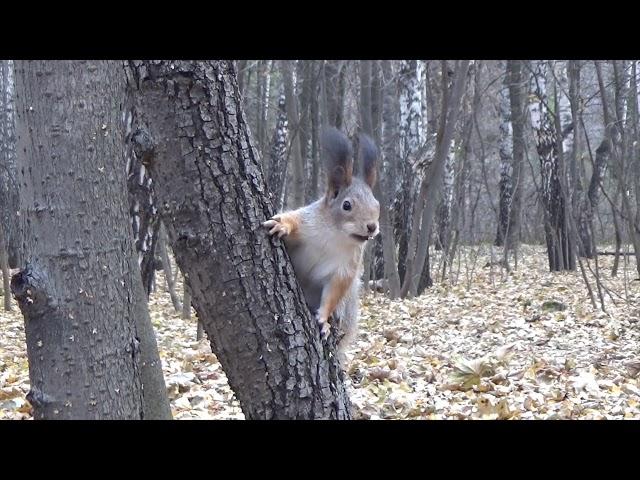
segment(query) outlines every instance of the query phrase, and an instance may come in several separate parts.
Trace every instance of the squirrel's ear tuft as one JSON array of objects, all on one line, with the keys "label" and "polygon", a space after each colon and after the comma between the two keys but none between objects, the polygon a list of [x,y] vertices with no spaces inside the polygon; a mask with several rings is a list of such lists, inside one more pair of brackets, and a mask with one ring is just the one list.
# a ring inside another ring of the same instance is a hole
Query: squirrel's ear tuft
[{"label": "squirrel's ear tuft", "polygon": [[366,183],[372,188],[374,187],[377,177],[377,163],[378,151],[372,139],[368,135],[361,134],[359,140],[359,155],[361,163],[363,167],[363,177]]},{"label": "squirrel's ear tuft", "polygon": [[352,148],[351,143],[344,134],[334,128],[328,128],[324,130],[322,141],[325,155],[325,159],[328,175],[329,191],[334,192],[350,184],[352,180],[353,168]]}]

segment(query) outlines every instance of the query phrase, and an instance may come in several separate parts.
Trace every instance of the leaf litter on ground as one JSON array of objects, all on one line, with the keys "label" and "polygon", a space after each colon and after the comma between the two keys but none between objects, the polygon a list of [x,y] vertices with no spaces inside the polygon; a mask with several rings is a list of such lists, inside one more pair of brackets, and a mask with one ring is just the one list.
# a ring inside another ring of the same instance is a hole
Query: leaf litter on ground
[{"label": "leaf litter on ground", "polygon": [[[603,289],[612,293],[603,295],[606,312],[592,307],[580,272],[549,273],[544,246],[522,246],[518,269],[509,271],[491,265],[490,246],[462,248],[462,266],[452,272],[458,283],[446,278],[415,299],[391,300],[380,293],[364,293],[362,300],[359,336],[348,353],[347,382],[355,418],[370,419],[640,419],[640,282],[627,281],[622,273],[611,278],[612,256],[598,259]],[[157,272],[156,289],[149,301],[150,314],[156,333],[174,419],[244,419],[244,415],[221,367],[206,338],[196,342],[197,323],[195,313],[186,321],[174,309],[161,272]],[[22,318],[15,304],[12,312],[0,311],[0,419],[31,419],[31,408],[25,397],[30,387]],[[469,258],[475,259],[475,271],[468,271]],[[435,252],[432,265],[437,265],[440,257]],[[177,288],[181,293],[182,279],[178,275]]]}]

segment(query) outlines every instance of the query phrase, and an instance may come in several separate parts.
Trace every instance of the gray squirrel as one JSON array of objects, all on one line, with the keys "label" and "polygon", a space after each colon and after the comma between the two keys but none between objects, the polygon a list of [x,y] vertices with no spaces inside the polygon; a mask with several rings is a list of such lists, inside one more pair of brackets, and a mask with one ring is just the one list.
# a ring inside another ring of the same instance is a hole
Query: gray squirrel
[{"label": "gray squirrel", "polygon": [[283,237],[298,280],[303,290],[307,304],[320,326],[323,339],[327,337],[331,328],[329,322],[330,317],[339,322],[338,351],[342,362],[347,348],[356,337],[359,305],[359,292],[363,267],[362,262],[365,243],[379,233],[379,216],[380,206],[372,191],[377,176],[376,163],[378,152],[372,140],[366,135],[359,136],[359,156],[362,167],[362,177],[353,175],[354,162],[351,143],[346,136],[334,128],[324,130],[323,142],[328,181],[326,193],[322,198],[301,208],[277,214],[262,224],[269,229],[269,235],[277,234],[279,238]]}]

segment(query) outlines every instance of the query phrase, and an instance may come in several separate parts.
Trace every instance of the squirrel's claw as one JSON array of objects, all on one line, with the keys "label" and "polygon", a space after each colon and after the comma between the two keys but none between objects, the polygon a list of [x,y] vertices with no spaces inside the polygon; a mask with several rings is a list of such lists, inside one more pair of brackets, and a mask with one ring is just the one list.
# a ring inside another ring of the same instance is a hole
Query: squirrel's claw
[{"label": "squirrel's claw", "polygon": [[330,332],[330,325],[327,319],[321,317],[319,313],[316,313],[316,319],[321,328],[321,339],[326,340]]},{"label": "squirrel's claw", "polygon": [[280,216],[276,214],[273,218],[262,223],[265,228],[270,228],[269,235],[273,235],[277,233],[279,238],[285,235],[289,235],[289,228],[286,224],[280,223]]}]

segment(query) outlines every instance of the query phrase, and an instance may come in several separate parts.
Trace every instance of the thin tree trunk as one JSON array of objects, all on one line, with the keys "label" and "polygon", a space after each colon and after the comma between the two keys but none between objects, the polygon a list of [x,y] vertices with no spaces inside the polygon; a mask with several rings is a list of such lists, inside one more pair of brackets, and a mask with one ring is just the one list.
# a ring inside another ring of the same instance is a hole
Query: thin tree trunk
[{"label": "thin tree trunk", "polygon": [[9,268],[17,268],[20,262],[20,248],[21,244],[18,213],[19,206],[18,202],[19,192],[17,180],[14,98],[13,61],[3,59],[0,63],[0,223],[4,226],[5,247],[8,258]]},{"label": "thin tree trunk", "polygon": [[287,172],[288,163],[286,160],[286,151],[288,132],[288,126],[287,115],[285,105],[285,96],[284,91],[279,95],[278,108],[278,113],[270,151],[270,159],[268,173],[266,173],[268,179],[267,183],[273,196],[273,202],[279,212],[284,207],[284,188]]},{"label": "thin tree trunk", "polygon": [[320,99],[321,97],[322,83],[319,79],[323,67],[315,66],[321,62],[314,62],[314,67],[312,70],[314,77],[314,85],[312,95],[310,108],[311,120],[311,138],[312,152],[311,156],[312,164],[312,171],[310,184],[308,188],[311,192],[313,199],[319,198],[320,173],[321,157],[320,132],[322,119],[321,116],[321,104]]},{"label": "thin tree trunk", "polygon": [[6,311],[11,311],[11,301],[10,278],[10,272],[6,247],[6,243],[3,226],[0,222],[0,272],[3,277],[3,289],[2,289],[4,309]]},{"label": "thin tree trunk", "polygon": [[232,62],[224,61],[130,61],[130,85],[134,92],[141,126],[153,141],[153,159],[151,171],[162,207],[161,212],[177,262],[193,297],[193,304],[247,418],[251,419],[320,418],[350,418],[349,403],[343,382],[343,374],[335,356],[335,339],[330,335],[328,348],[321,342],[319,329],[309,313],[284,248],[269,238],[260,225],[273,213],[239,99],[236,75]]},{"label": "thin tree trunk", "polygon": [[291,163],[293,168],[292,193],[292,201],[295,208],[302,207],[305,197],[305,173],[301,145],[301,136],[299,131],[300,125],[300,119],[298,114],[297,101],[294,88],[292,66],[290,61],[284,60],[281,65],[285,94],[286,109],[289,127],[293,129],[290,137],[291,147]]},{"label": "thin tree trunk", "polygon": [[511,121],[513,136],[512,144],[513,150],[512,189],[507,239],[505,247],[507,251],[513,250],[517,266],[517,252],[521,238],[522,200],[524,177],[524,156],[525,140],[524,136],[525,108],[524,80],[522,70],[523,62],[519,60],[511,60],[507,62],[508,75],[510,79],[509,90]]},{"label": "thin tree trunk", "polygon": [[182,307],[183,305],[182,314],[182,320],[189,320],[191,317],[191,312],[192,302],[191,297],[190,290],[187,284],[186,279],[183,278],[183,296]]},{"label": "thin tree trunk", "polygon": [[[383,130],[381,142],[382,162],[382,174],[380,180],[374,187],[374,196],[378,198],[381,205],[390,205],[389,192],[393,192],[395,187],[388,166],[397,163],[396,144],[396,137],[398,118],[397,100],[394,85],[390,80],[391,74],[391,67],[389,61],[382,61],[381,67],[384,86],[381,93],[382,99]],[[401,285],[396,254],[396,240],[394,234],[394,221],[393,212],[386,208],[380,208],[380,230],[382,241],[384,261],[385,277],[389,283],[389,295],[392,299],[399,297]]]},{"label": "thin tree trunk", "polygon": [[424,144],[426,138],[422,114],[423,108],[422,89],[420,84],[422,64],[419,60],[402,61],[398,78],[399,86],[399,112],[400,116],[398,132],[399,136],[399,155],[401,180],[395,196],[394,209],[396,213],[394,229],[395,237],[398,243],[398,268],[401,281],[406,282],[407,261],[410,261],[409,239],[412,234],[414,225],[411,221],[416,202],[416,185],[419,185],[419,177],[414,166],[417,162],[418,152]]},{"label": "thin tree trunk", "polygon": [[495,243],[496,247],[505,245],[505,239],[509,229],[510,213],[512,201],[513,183],[513,131],[511,119],[511,113],[509,93],[510,84],[512,80],[509,74],[509,65],[507,61],[503,86],[499,93],[500,129],[500,142],[499,146],[500,166],[499,199],[499,211],[498,226]]},{"label": "thin tree trunk", "polygon": [[541,189],[540,194],[544,211],[544,223],[545,237],[550,271],[575,270],[575,257],[571,246],[567,224],[566,206],[567,202],[566,191],[562,186],[562,161],[559,147],[561,143],[558,134],[554,116],[547,107],[546,68],[546,61],[536,61],[533,65],[533,87],[531,93],[535,100],[530,105],[531,122],[535,133],[536,145],[541,167]]},{"label": "thin tree trunk", "polygon": [[158,247],[160,251],[164,275],[172,303],[176,312],[181,312],[183,308],[177,293],[173,279],[172,269],[167,246],[168,241],[165,228],[161,224],[159,234]]},{"label": "thin tree trunk", "polygon": [[445,103],[447,107],[442,116],[440,130],[438,134],[438,143],[435,157],[431,164],[427,177],[423,180],[417,202],[413,212],[411,235],[408,245],[407,268],[401,291],[401,297],[415,296],[428,252],[428,239],[430,235],[437,197],[442,181],[445,161],[453,136],[455,127],[460,109],[469,67],[469,61],[459,61],[454,74],[453,85]]},{"label": "thin tree trunk", "polygon": [[341,129],[343,125],[345,92],[345,65],[343,61],[326,61],[324,64],[324,73],[323,78],[325,119],[323,123]]},{"label": "thin tree trunk", "polygon": [[[361,128],[364,133],[370,136],[373,136],[372,105],[371,76],[372,65],[370,61],[362,60],[359,62],[360,72],[360,112]],[[373,242],[369,242],[365,248],[363,261],[364,269],[364,291],[368,293],[369,287],[369,281],[371,278],[371,266]],[[356,171],[362,171],[362,165],[356,165]]]}]

